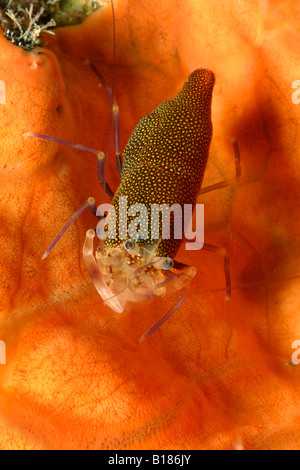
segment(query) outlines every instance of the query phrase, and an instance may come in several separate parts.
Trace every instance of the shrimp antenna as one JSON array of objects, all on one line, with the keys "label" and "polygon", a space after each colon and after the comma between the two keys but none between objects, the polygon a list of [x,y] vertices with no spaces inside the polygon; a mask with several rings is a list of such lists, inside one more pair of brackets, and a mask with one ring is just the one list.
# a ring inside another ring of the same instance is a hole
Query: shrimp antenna
[{"label": "shrimp antenna", "polygon": [[[110,147],[110,139],[112,127],[114,101],[115,100],[111,99],[111,103],[109,119],[109,124],[107,144],[106,154],[106,158],[104,172],[103,191],[102,200],[102,204],[104,204],[105,195],[106,191],[107,178],[108,168],[108,163]],[[113,0],[111,0],[112,15],[113,31],[113,71],[111,91],[111,97],[114,97],[115,83],[115,75],[116,53],[116,36],[115,17],[114,4]]]}]

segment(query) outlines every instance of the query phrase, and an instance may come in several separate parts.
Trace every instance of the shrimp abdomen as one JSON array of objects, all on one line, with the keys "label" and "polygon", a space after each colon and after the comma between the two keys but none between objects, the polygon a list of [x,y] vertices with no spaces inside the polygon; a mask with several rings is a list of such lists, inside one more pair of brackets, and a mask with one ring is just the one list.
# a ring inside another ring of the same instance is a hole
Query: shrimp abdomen
[{"label": "shrimp abdomen", "polygon": [[[121,183],[113,200],[117,218],[117,235],[119,230],[119,196],[127,196],[128,207],[138,204],[142,204],[148,209],[149,219],[149,238],[143,241],[147,244],[151,242],[151,223],[150,216],[152,204],[166,204],[170,207],[174,204],[179,204],[183,210],[184,204],[191,204],[195,206],[198,194],[200,190],[208,157],[212,134],[211,107],[212,93],[215,80],[213,72],[205,69],[200,69],[193,72],[189,77],[182,90],[174,99],[163,103],[151,113],[141,119],[127,144],[123,153],[123,168],[121,176]],[[174,257],[179,248],[182,241],[171,236],[169,240],[162,240],[158,255]],[[117,246],[122,242],[118,239],[105,241],[105,248]],[[128,224],[133,219],[128,216]]]}]

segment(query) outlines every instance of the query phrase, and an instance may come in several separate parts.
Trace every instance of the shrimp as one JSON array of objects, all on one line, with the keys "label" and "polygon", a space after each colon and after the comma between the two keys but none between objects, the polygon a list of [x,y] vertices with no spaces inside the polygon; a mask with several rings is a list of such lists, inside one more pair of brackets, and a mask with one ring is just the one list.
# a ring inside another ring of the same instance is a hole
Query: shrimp
[{"label": "shrimp", "polygon": [[[211,106],[215,77],[212,71],[205,69],[197,69],[191,74],[181,90],[174,99],[163,103],[151,113],[141,119],[121,155],[119,141],[119,110],[114,93],[114,86],[110,87],[98,69],[91,63],[91,67],[103,84],[111,101],[111,120],[113,124],[116,161],[120,177],[120,185],[114,195],[106,179],[107,160],[101,151],[47,136],[29,132],[24,135],[55,142],[95,154],[98,158],[97,173],[99,181],[111,201],[106,219],[104,219],[104,211],[97,210],[95,199],[91,197],[71,218],[44,254],[43,259],[48,256],[59,240],[79,216],[88,208],[100,220],[96,232],[93,228],[87,231],[83,249],[83,256],[88,271],[96,289],[107,306],[121,314],[130,302],[146,302],[157,296],[164,296],[177,291],[182,291],[180,298],[159,322],[141,336],[140,343],[160,327],[171,315],[181,307],[187,295],[184,289],[197,273],[196,268],[177,262],[175,258],[184,238],[175,235],[176,229],[187,228],[182,218],[176,219],[175,209],[184,210],[188,206],[194,210],[198,195],[210,191],[232,185],[233,181],[226,181],[201,190],[202,182],[208,158],[212,135]],[[230,299],[231,289],[229,262],[229,256],[225,249],[204,243],[203,249],[218,253],[223,256],[226,282],[226,300]],[[164,205],[171,209],[168,214],[169,232],[167,238],[162,235],[166,214],[154,220],[152,212],[153,207],[160,211]],[[241,175],[237,143],[234,142],[237,180]],[[97,234],[100,239],[100,245],[94,251],[94,241]],[[139,212],[139,217],[135,220],[132,208]],[[122,207],[125,199],[127,208]],[[133,234],[132,223],[136,229]]]}]

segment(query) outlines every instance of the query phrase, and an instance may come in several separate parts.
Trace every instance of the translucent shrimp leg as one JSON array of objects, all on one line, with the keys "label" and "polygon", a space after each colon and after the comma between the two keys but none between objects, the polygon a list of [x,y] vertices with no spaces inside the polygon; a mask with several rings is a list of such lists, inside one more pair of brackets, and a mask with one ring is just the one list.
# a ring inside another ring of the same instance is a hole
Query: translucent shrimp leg
[{"label": "translucent shrimp leg", "polygon": [[235,157],[236,174],[236,178],[231,180],[226,180],[224,181],[201,189],[198,195],[200,195],[219,189],[234,186],[240,181],[241,175],[240,154],[238,144],[236,140],[232,138],[232,143],[234,151]]},{"label": "translucent shrimp leg", "polygon": [[231,295],[231,286],[230,265],[230,260],[228,252],[223,248],[209,244],[204,243],[203,248],[204,250],[216,253],[224,257],[224,266],[226,285],[226,293],[225,300],[227,301],[230,299]]},{"label": "translucent shrimp leg", "polygon": [[102,187],[104,187],[107,194],[111,201],[113,198],[114,194],[110,187],[105,181],[104,167],[105,157],[104,153],[98,150],[79,144],[73,143],[60,139],[54,137],[36,133],[30,132],[26,132],[28,133],[22,134],[26,137],[32,137],[53,142],[70,147],[77,150],[81,150],[95,155],[98,157],[97,169],[97,173],[98,179]]},{"label": "translucent shrimp leg", "polygon": [[[170,277],[155,287],[158,289],[168,285],[172,285],[176,291],[183,288],[187,283],[193,279],[196,274],[196,267],[187,265],[174,261],[174,267],[175,272],[170,272],[166,271],[166,275]],[[188,294],[184,293],[177,302],[156,324],[142,335],[139,340],[139,343],[143,342],[146,339],[153,333],[175,313],[182,305],[187,295]]]},{"label": "translucent shrimp leg", "polygon": [[90,66],[100,80],[106,91],[110,99],[112,104],[113,124],[114,143],[115,149],[115,154],[119,175],[121,178],[122,167],[122,163],[120,147],[119,128],[119,107],[117,103],[116,99],[111,87],[110,87],[101,73],[95,65],[91,62]]},{"label": "translucent shrimp leg", "polygon": [[97,210],[94,198],[89,198],[86,203],[81,206],[73,215],[55,239],[51,244],[44,254],[41,260],[45,260],[57,243],[60,239],[74,222],[78,219],[85,210],[89,207],[92,213],[92,214],[96,216],[96,212]]},{"label": "translucent shrimp leg", "polygon": [[100,151],[83,145],[79,144],[72,143],[64,140],[53,137],[31,132],[26,132],[28,133],[23,134],[23,136],[28,137],[33,137],[53,142],[70,147],[77,150],[81,150],[86,152],[91,153],[99,157],[104,158],[104,154]]},{"label": "translucent shrimp leg", "polygon": [[[202,249],[219,254],[224,257],[224,267],[226,283],[226,292],[225,301],[229,300],[231,296],[231,282],[230,271],[229,267],[230,263],[229,255],[225,249],[220,247],[208,244],[204,244]],[[146,339],[152,334],[165,322],[170,318],[172,314],[178,310],[182,305],[188,293],[184,293],[173,307],[151,328],[144,333],[139,339],[139,343],[143,342]],[[179,263],[175,263],[174,266],[179,270],[181,270],[185,273],[189,274],[190,280],[194,277],[196,270],[193,266],[183,265]],[[159,288],[172,282],[181,276],[180,272],[177,274],[171,273],[171,277],[156,287]]]},{"label": "translucent shrimp leg", "polygon": [[[236,174],[236,178],[232,180],[227,180],[201,189],[199,195],[213,191],[219,189],[234,186],[239,182],[241,177],[241,173],[240,154],[238,144],[234,138],[232,141],[235,157]],[[230,260],[228,252],[224,248],[208,244],[205,243],[202,249],[219,254],[224,257],[224,266],[226,285],[226,292],[225,301],[229,300],[231,296],[231,287],[230,264]]]},{"label": "translucent shrimp leg", "polygon": [[[103,158],[99,156],[98,158],[97,167],[97,174],[98,180],[108,196],[111,201],[113,200],[114,194],[112,190],[108,184],[106,180],[105,171],[105,158]],[[103,193],[103,197],[104,199],[104,195]]]},{"label": "translucent shrimp leg", "polygon": [[153,327],[148,330],[140,337],[139,342],[140,343],[141,343],[157,330],[160,326],[170,318],[172,314],[180,308],[185,300],[185,299],[187,295],[185,292],[180,298],[174,306],[156,323]]}]

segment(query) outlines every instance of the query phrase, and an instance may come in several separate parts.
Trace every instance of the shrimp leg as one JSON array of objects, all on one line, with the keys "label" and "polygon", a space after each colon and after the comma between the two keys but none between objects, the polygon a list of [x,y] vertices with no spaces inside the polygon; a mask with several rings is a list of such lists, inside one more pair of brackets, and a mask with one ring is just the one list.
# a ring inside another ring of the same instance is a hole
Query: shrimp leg
[{"label": "shrimp leg", "polygon": [[236,174],[236,178],[231,180],[226,180],[224,181],[201,189],[198,195],[200,195],[219,189],[234,186],[240,181],[241,175],[240,154],[238,144],[235,139],[232,139],[232,143],[234,151],[235,157]]},{"label": "shrimp leg", "polygon": [[109,97],[112,104],[113,123],[114,139],[115,155],[118,171],[121,180],[122,167],[122,163],[120,147],[119,128],[119,107],[117,103],[116,99],[111,87],[110,87],[105,79],[101,73],[95,65],[92,62],[90,65],[91,68],[100,80],[106,91]]},{"label": "shrimp leg", "polygon": [[224,248],[209,244],[205,243],[204,244],[202,248],[202,249],[219,254],[219,255],[223,256],[224,260],[224,266],[226,285],[226,294],[225,299],[226,301],[230,299],[231,295],[231,286],[230,265],[230,260],[228,252]]},{"label": "shrimp leg", "polygon": [[185,292],[179,299],[175,305],[156,323],[153,327],[148,330],[141,336],[139,340],[139,344],[149,337],[152,334],[166,321],[170,318],[172,314],[178,310],[182,305],[186,298],[187,294]]},{"label": "shrimp leg", "polygon": [[64,227],[57,236],[43,255],[42,260],[45,260],[60,239],[74,222],[76,221],[87,208],[90,208],[92,214],[96,216],[96,212],[97,210],[95,200],[94,198],[90,197],[73,215],[69,220]]},{"label": "shrimp leg", "polygon": [[[229,300],[231,296],[231,282],[230,271],[229,267],[230,261],[227,251],[223,248],[205,243],[203,246],[204,250],[216,253],[222,255],[224,258],[224,267],[226,283],[226,295],[225,300]],[[179,310],[186,298],[187,294],[185,292],[173,307],[152,327],[148,330],[140,337],[139,342],[140,343],[146,339],[152,334],[164,323],[170,318],[173,313]],[[185,265],[179,263],[175,263],[174,267],[181,270],[187,271],[191,278],[194,277],[196,271],[194,267]],[[160,287],[165,284],[169,282],[173,282],[174,278],[180,277],[180,274],[173,274],[172,277],[157,287]],[[192,271],[188,272],[188,267]]]}]

